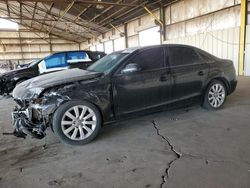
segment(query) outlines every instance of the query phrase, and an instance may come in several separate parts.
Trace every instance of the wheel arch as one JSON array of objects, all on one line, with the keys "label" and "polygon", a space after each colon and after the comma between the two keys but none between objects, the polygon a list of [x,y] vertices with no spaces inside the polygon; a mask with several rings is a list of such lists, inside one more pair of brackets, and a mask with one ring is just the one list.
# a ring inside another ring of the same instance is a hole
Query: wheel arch
[{"label": "wheel arch", "polygon": [[[104,119],[104,116],[103,111],[102,111],[100,106],[94,102],[90,100],[86,99],[82,100],[81,100],[82,101],[80,102],[85,101],[95,106],[99,112],[101,117],[102,125],[103,127],[104,121],[103,123]],[[80,101],[80,100],[76,100],[79,101]]]},{"label": "wheel arch", "polygon": [[204,88],[203,89],[201,97],[201,101],[203,104],[205,97],[204,98],[206,91],[210,84],[213,80],[218,80],[222,82],[226,87],[227,96],[230,89],[230,87],[229,83],[225,77],[221,76],[215,76],[208,80]]},{"label": "wheel arch", "polygon": [[230,85],[229,82],[225,77],[221,76],[216,76],[208,80],[207,84],[206,85],[203,90],[203,95],[205,91],[206,92],[207,89],[210,83],[214,80],[218,80],[222,82],[225,86],[226,88],[226,92],[228,93],[230,89]]},{"label": "wheel arch", "polygon": [[65,101],[61,103],[60,104],[54,111],[53,113],[53,117],[57,109],[61,107],[60,106],[68,102],[84,102],[84,101],[89,103],[95,106],[99,112],[101,117],[102,125],[103,127],[104,121],[103,123],[104,117],[104,116],[103,112],[100,107],[99,105],[98,105],[94,102],[93,101],[86,98],[82,100],[78,99],[74,99]]}]

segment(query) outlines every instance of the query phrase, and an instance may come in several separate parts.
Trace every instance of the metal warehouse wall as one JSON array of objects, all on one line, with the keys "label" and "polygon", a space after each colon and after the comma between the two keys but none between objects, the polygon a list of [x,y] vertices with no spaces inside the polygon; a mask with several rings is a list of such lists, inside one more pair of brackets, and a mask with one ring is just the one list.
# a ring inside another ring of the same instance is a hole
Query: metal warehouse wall
[{"label": "metal warehouse wall", "polygon": [[[164,8],[165,30],[163,34],[165,38],[161,43],[175,43],[192,45],[203,49],[218,57],[230,59],[234,62],[235,67],[238,73],[239,60],[240,28],[240,0],[184,0],[171,4]],[[127,47],[132,47],[140,45],[139,38],[139,34],[140,32],[157,26],[153,17],[147,14],[146,15],[132,21],[130,21],[119,27],[122,30],[127,29],[127,41],[123,43],[127,43]],[[82,48],[89,49],[89,48],[94,49],[93,47],[98,45],[107,43],[107,41],[114,43],[114,39],[120,38],[119,32],[114,29],[96,38],[81,44]],[[247,41],[245,57],[245,71],[244,75],[250,75],[250,29],[247,25]],[[160,10],[155,10],[154,13],[156,17],[160,18]],[[248,11],[248,20],[247,24],[250,25],[250,15]],[[250,6],[248,2],[248,10],[250,10]]]},{"label": "metal warehouse wall", "polygon": [[[165,32],[161,32],[162,37],[160,43],[179,43],[192,45],[203,49],[217,56],[233,60],[236,70],[238,71],[239,62],[240,26],[240,0],[183,0],[171,4],[161,9],[152,11],[156,17],[164,21],[164,26]],[[27,28],[21,27],[21,32],[0,32],[0,39],[4,45],[0,44],[0,64],[6,60],[10,59],[15,62],[23,62],[31,59],[43,57],[51,53],[59,51],[84,49],[99,50],[103,50],[108,53],[128,47],[140,46],[140,34],[153,28],[159,27],[152,16],[145,11],[145,15],[133,20],[131,20],[118,27],[107,32],[97,37],[82,43],[81,44],[51,36],[48,36],[44,33],[34,33]],[[246,45],[245,58],[244,75],[250,75],[250,3],[248,3],[248,8],[246,38]],[[160,35],[160,31],[154,34]],[[125,33],[126,37],[120,34]],[[28,30],[23,33],[22,30]]]},{"label": "metal warehouse wall", "polygon": [[70,50],[79,50],[80,44],[53,36],[49,36],[45,33],[37,32],[33,32],[28,28],[20,26],[19,31],[1,31],[0,34],[0,66],[7,63],[11,62],[15,64],[20,64],[25,63],[33,59],[42,58],[54,52]]}]

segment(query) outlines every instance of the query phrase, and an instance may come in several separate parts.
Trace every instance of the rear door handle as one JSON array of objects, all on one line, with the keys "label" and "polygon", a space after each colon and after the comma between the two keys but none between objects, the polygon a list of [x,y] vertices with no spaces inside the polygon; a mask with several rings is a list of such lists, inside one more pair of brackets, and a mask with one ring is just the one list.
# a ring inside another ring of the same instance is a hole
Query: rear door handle
[{"label": "rear door handle", "polygon": [[163,81],[161,82],[166,81],[168,80],[168,74],[164,74],[160,76],[160,81]]},{"label": "rear door handle", "polygon": [[160,81],[167,81],[167,77],[163,75],[160,77]]},{"label": "rear door handle", "polygon": [[198,74],[199,76],[203,76],[204,74],[204,72],[203,71],[199,71]]}]

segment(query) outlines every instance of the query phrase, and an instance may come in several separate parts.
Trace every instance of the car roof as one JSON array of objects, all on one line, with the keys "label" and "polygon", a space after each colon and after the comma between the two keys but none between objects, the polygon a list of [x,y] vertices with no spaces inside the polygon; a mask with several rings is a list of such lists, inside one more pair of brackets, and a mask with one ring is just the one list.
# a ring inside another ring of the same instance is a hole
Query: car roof
[{"label": "car roof", "polygon": [[121,53],[133,53],[133,52],[147,49],[151,49],[159,47],[186,47],[194,49],[196,49],[196,47],[188,45],[180,44],[164,44],[160,45],[152,45],[148,46],[134,47],[129,48],[119,51]]},{"label": "car roof", "polygon": [[93,53],[101,53],[105,54],[105,52],[97,51],[83,50],[73,50],[71,51],[63,51],[52,53],[50,55],[62,53],[76,52],[80,52]]}]

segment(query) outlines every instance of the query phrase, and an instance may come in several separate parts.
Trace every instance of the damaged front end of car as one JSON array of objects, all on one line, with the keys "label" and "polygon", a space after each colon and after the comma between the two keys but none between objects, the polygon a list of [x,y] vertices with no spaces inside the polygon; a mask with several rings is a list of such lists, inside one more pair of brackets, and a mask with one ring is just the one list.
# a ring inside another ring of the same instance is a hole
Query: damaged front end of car
[{"label": "damaged front end of car", "polygon": [[43,92],[43,89],[37,88],[29,89],[27,93],[30,93],[29,97],[19,98],[14,98],[17,105],[16,106],[12,113],[12,122],[14,129],[13,135],[17,137],[25,138],[29,135],[34,138],[41,139],[45,137],[46,135],[45,131],[51,124],[52,119],[52,115],[57,108],[63,103],[71,99],[70,98],[62,94],[66,87],[63,87],[59,89],[54,88],[54,89]]}]

